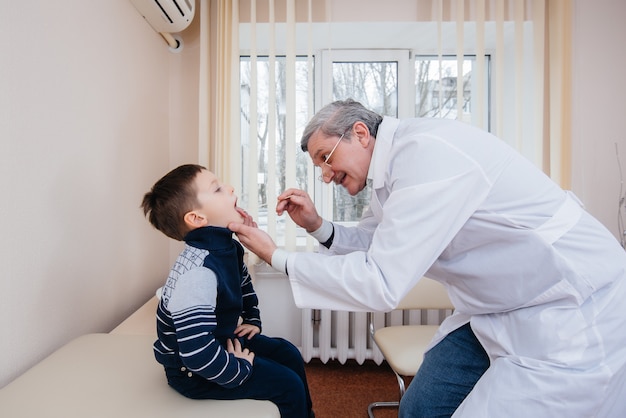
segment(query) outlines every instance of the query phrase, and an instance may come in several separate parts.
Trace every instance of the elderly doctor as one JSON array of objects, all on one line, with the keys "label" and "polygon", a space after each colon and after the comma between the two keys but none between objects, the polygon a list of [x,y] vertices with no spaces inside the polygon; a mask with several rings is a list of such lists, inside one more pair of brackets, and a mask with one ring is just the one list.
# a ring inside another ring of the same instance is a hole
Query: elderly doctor
[{"label": "elderly doctor", "polygon": [[561,188],[501,140],[461,122],[432,119],[399,119],[377,115],[353,100],[330,103],[312,118],[304,132],[301,146],[321,169],[324,181],[345,187],[352,196],[364,188],[369,178],[374,184],[369,208],[357,226],[348,228],[321,219],[305,191],[288,189],[278,197],[277,214],[286,213],[320,242],[320,253],[297,253],[280,250],[266,233],[252,226],[229,225],[244,245],[275,268],[288,274],[297,306],[349,310],[390,310],[425,275],[446,285],[456,312],[444,321],[400,405],[400,417],[452,416],[457,417],[626,417],[626,254],[611,233],[581,207],[579,200]]}]

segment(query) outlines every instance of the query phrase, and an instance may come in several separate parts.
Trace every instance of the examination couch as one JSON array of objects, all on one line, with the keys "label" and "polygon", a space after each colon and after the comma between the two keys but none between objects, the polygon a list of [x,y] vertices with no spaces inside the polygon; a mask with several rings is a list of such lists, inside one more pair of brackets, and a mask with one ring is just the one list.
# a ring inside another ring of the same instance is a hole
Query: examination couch
[{"label": "examination couch", "polygon": [[168,386],[162,367],[154,359],[152,345],[156,337],[155,320],[157,298],[153,297],[111,332],[83,335],[69,342],[0,390],[0,417],[13,418],[55,417],[72,418],[123,418],[158,417],[213,418],[229,417],[280,418],[277,407],[269,401],[243,400],[228,401],[208,400],[193,400],[183,397]]}]

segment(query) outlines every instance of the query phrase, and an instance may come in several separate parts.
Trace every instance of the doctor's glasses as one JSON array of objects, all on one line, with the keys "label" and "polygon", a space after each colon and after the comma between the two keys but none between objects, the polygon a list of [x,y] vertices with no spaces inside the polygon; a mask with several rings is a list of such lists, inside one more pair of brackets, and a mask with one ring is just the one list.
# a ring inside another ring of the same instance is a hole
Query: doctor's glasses
[{"label": "doctor's glasses", "polygon": [[325,182],[324,168],[327,167],[332,169],[331,165],[330,160],[334,152],[345,135],[345,133],[340,136],[338,140],[331,150],[327,155],[323,157],[323,161],[321,165],[320,163],[319,169],[321,170],[321,173],[318,178],[319,181]]}]

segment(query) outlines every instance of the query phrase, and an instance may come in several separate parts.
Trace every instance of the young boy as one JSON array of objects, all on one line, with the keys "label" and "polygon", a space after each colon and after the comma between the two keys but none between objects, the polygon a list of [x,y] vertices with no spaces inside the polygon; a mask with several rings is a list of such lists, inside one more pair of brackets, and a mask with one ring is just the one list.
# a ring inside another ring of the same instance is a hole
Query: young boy
[{"label": "young boy", "polygon": [[252,399],[269,400],[276,404],[282,417],[299,418],[313,417],[303,361],[299,350],[286,340],[262,335],[258,303],[247,268],[243,261],[243,248],[226,227],[231,222],[254,225],[253,219],[237,206],[237,198],[232,187],[221,183],[213,173],[198,165],[182,165],[162,177],[143,198],[141,207],[152,225],[169,237],[187,243],[178,257],[163,288],[157,312],[157,340],[154,344],[155,357],[164,367],[169,385],[186,397],[197,399]]}]

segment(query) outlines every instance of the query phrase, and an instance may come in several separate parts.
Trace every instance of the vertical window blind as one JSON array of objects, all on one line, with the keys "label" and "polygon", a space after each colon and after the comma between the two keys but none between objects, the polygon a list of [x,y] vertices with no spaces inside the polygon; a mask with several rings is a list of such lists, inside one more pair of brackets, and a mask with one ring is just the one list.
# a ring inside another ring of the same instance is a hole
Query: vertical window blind
[{"label": "vertical window blind", "polygon": [[[280,244],[291,250],[303,247],[309,250],[315,245],[290,220],[277,217],[274,209],[277,195],[286,187],[302,187],[317,199],[332,198],[332,194],[318,191],[333,186],[321,185],[309,158],[300,151],[299,136],[310,117],[333,97],[333,86],[321,74],[336,72],[333,61],[322,61],[322,52],[348,50],[408,50],[413,63],[421,56],[430,56],[439,63],[436,105],[441,116],[446,82],[456,85],[455,114],[459,119],[471,109],[471,116],[467,121],[492,132],[519,150],[565,188],[569,187],[569,71],[569,2],[556,0],[426,0],[398,2],[398,10],[391,12],[380,7],[368,7],[360,0],[317,1],[311,0],[213,0],[202,4],[200,13],[202,37],[201,54],[201,109],[209,114],[200,124],[200,150],[209,168],[235,187],[243,205]],[[449,56],[456,60],[456,74],[451,78],[441,64]],[[471,83],[471,100],[466,97],[466,89],[457,87]],[[469,57],[473,63],[470,75],[466,68]],[[407,28],[406,37],[400,29],[393,33],[394,28]],[[415,98],[409,105],[417,108]]]}]

